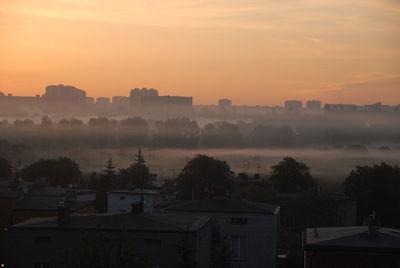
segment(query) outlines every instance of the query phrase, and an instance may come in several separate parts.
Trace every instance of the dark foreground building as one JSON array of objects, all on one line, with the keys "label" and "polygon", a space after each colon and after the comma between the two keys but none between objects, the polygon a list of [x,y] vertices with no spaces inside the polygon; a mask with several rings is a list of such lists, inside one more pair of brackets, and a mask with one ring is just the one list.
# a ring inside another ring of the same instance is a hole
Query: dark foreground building
[{"label": "dark foreground building", "polygon": [[193,267],[184,265],[195,264],[195,267],[204,268],[209,267],[210,260],[211,224],[208,217],[190,215],[156,214],[147,214],[136,212],[102,214],[88,215],[69,215],[61,206],[58,217],[34,218],[13,226],[3,233],[0,246],[0,258],[5,267],[32,268],[101,267],[147,267],[158,268]]},{"label": "dark foreground building", "polygon": [[318,228],[308,228],[303,237],[304,238],[303,245],[305,253],[305,268],[354,268],[358,267],[367,268],[396,268],[400,267],[400,230],[381,227],[361,226],[353,227],[340,227]]},{"label": "dark foreground building", "polygon": [[227,237],[230,244],[233,268],[256,268],[277,267],[277,256],[279,240],[279,206],[272,205],[241,199],[236,199],[220,197],[200,200],[175,202],[163,209],[167,213],[179,213],[179,215],[189,215],[204,216],[212,218],[219,226],[221,230]]}]

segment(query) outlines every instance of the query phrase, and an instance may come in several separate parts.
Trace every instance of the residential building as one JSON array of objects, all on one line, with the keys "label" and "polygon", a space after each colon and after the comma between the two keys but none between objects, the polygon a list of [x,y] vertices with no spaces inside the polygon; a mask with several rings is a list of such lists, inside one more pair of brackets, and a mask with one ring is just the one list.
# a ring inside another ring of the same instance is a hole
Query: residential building
[{"label": "residential building", "polygon": [[309,100],[308,102],[307,100],[306,107],[307,111],[312,112],[317,112],[321,111],[321,101],[315,100]]},{"label": "residential building", "polygon": [[47,101],[67,102],[84,103],[86,102],[86,92],[82,90],[72,86],[66,86],[62,84],[58,84],[60,85],[53,85],[47,86],[45,90],[45,95],[44,93],[43,98]]},{"label": "residential building", "polygon": [[302,101],[296,100],[289,100],[285,101],[285,110],[288,112],[300,112],[302,109]]},{"label": "residential building", "polygon": [[307,228],[303,236],[303,246],[305,254],[304,268],[350,268],[359,267],[366,268],[389,267],[399,267],[400,261],[400,230],[374,226],[353,226],[349,227]]},{"label": "residential building", "polygon": [[137,203],[143,201],[143,206],[144,212],[152,212],[155,206],[165,200],[158,190],[146,189],[136,189],[132,190],[118,190],[107,192],[107,212],[125,212],[130,210],[132,203]]},{"label": "residential building", "polygon": [[213,218],[219,226],[221,230],[229,239],[232,253],[232,260],[233,268],[245,267],[248,268],[277,267],[277,258],[279,234],[279,207],[274,205],[249,201],[244,199],[235,199],[224,197],[216,197],[201,200],[174,202],[170,205],[165,206],[163,210],[168,213],[178,213],[186,215],[192,214],[193,215],[205,216]]},{"label": "residential building", "polygon": [[139,256],[145,259],[148,267],[167,268],[181,267],[185,262],[196,264],[196,268],[208,268],[210,263],[211,229],[210,218],[192,215],[152,214],[141,213],[134,205],[132,212],[122,213],[94,214],[90,215],[69,215],[65,207],[60,205],[57,217],[34,218],[13,226],[3,233],[3,237],[0,247],[1,262],[7,267],[29,268],[34,267],[55,267],[59,268],[68,267],[78,267],[84,263],[88,264],[98,261],[113,263],[120,262],[132,256]]},{"label": "residential building", "polygon": [[348,112],[353,111],[357,111],[357,105],[353,104],[325,104],[324,109],[329,112],[336,111],[344,111]]}]

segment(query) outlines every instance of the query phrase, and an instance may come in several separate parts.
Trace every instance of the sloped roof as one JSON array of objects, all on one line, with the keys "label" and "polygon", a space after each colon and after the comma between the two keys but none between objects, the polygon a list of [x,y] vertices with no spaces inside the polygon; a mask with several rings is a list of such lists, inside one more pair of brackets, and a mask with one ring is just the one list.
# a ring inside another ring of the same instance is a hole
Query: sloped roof
[{"label": "sloped roof", "polygon": [[143,213],[139,214],[127,212],[128,213],[111,213],[84,215],[71,215],[69,220],[60,227],[57,224],[57,217],[33,218],[13,226],[9,229],[74,229],[78,230],[87,229],[95,229],[117,231],[157,231],[172,232],[195,231],[201,228],[209,219],[209,217],[189,215],[176,215],[168,213],[149,214]]},{"label": "sloped roof", "polygon": [[306,249],[338,249],[340,248],[348,250],[369,250],[384,251],[391,250],[400,251],[400,230],[382,227],[376,227],[374,236],[372,239],[368,234],[368,226],[354,226],[352,227],[338,227],[316,228],[307,228],[305,236],[304,247]]},{"label": "sloped roof", "polygon": [[279,206],[257,202],[255,202],[243,199],[219,198],[211,198],[199,200],[178,202],[164,208],[165,211],[176,211],[199,212],[207,212],[230,213],[237,213],[260,214],[266,214],[275,215],[279,210]]},{"label": "sloped roof", "polygon": [[123,194],[130,195],[128,194],[136,195],[140,194],[147,195],[160,195],[160,191],[152,189],[134,189],[130,190],[116,190],[110,191],[107,193],[112,194]]},{"label": "sloped roof", "polygon": [[21,199],[16,201],[14,210],[48,210],[52,211],[57,210],[60,202],[62,202],[72,210],[76,210],[80,208],[84,207],[94,202],[93,201],[77,202],[72,202],[66,201],[64,197],[53,197],[33,196],[26,196]]}]

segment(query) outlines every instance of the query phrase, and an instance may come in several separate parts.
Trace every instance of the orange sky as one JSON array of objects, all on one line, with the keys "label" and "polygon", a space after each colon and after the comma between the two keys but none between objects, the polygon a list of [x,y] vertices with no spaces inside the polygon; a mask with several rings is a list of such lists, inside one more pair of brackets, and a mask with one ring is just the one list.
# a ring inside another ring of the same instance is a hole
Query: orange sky
[{"label": "orange sky", "polygon": [[237,104],[281,105],[285,99],[319,99],[324,102],[369,103],[380,101],[389,104],[400,104],[400,1],[393,0],[175,0],[0,0],[0,91],[17,95],[43,94],[46,85],[62,83],[76,86],[87,91],[90,96],[128,95],[131,87],[157,87],[162,95],[194,95],[195,104],[215,104],[218,98],[229,97]]}]

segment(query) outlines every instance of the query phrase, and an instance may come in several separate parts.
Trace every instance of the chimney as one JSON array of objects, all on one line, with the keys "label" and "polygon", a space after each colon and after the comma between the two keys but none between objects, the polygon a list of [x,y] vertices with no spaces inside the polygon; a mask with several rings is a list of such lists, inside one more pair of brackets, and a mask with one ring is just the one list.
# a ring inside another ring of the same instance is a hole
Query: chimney
[{"label": "chimney", "polygon": [[64,225],[69,219],[70,215],[69,216],[69,211],[68,207],[66,207],[64,202],[60,201],[58,205],[57,220],[57,225],[60,226]]},{"label": "chimney", "polygon": [[377,231],[379,230],[379,226],[377,224],[375,217],[375,211],[373,211],[373,213],[371,215],[364,219],[363,223],[365,224],[363,225],[368,227],[367,235],[369,240],[375,240],[377,235]]}]

